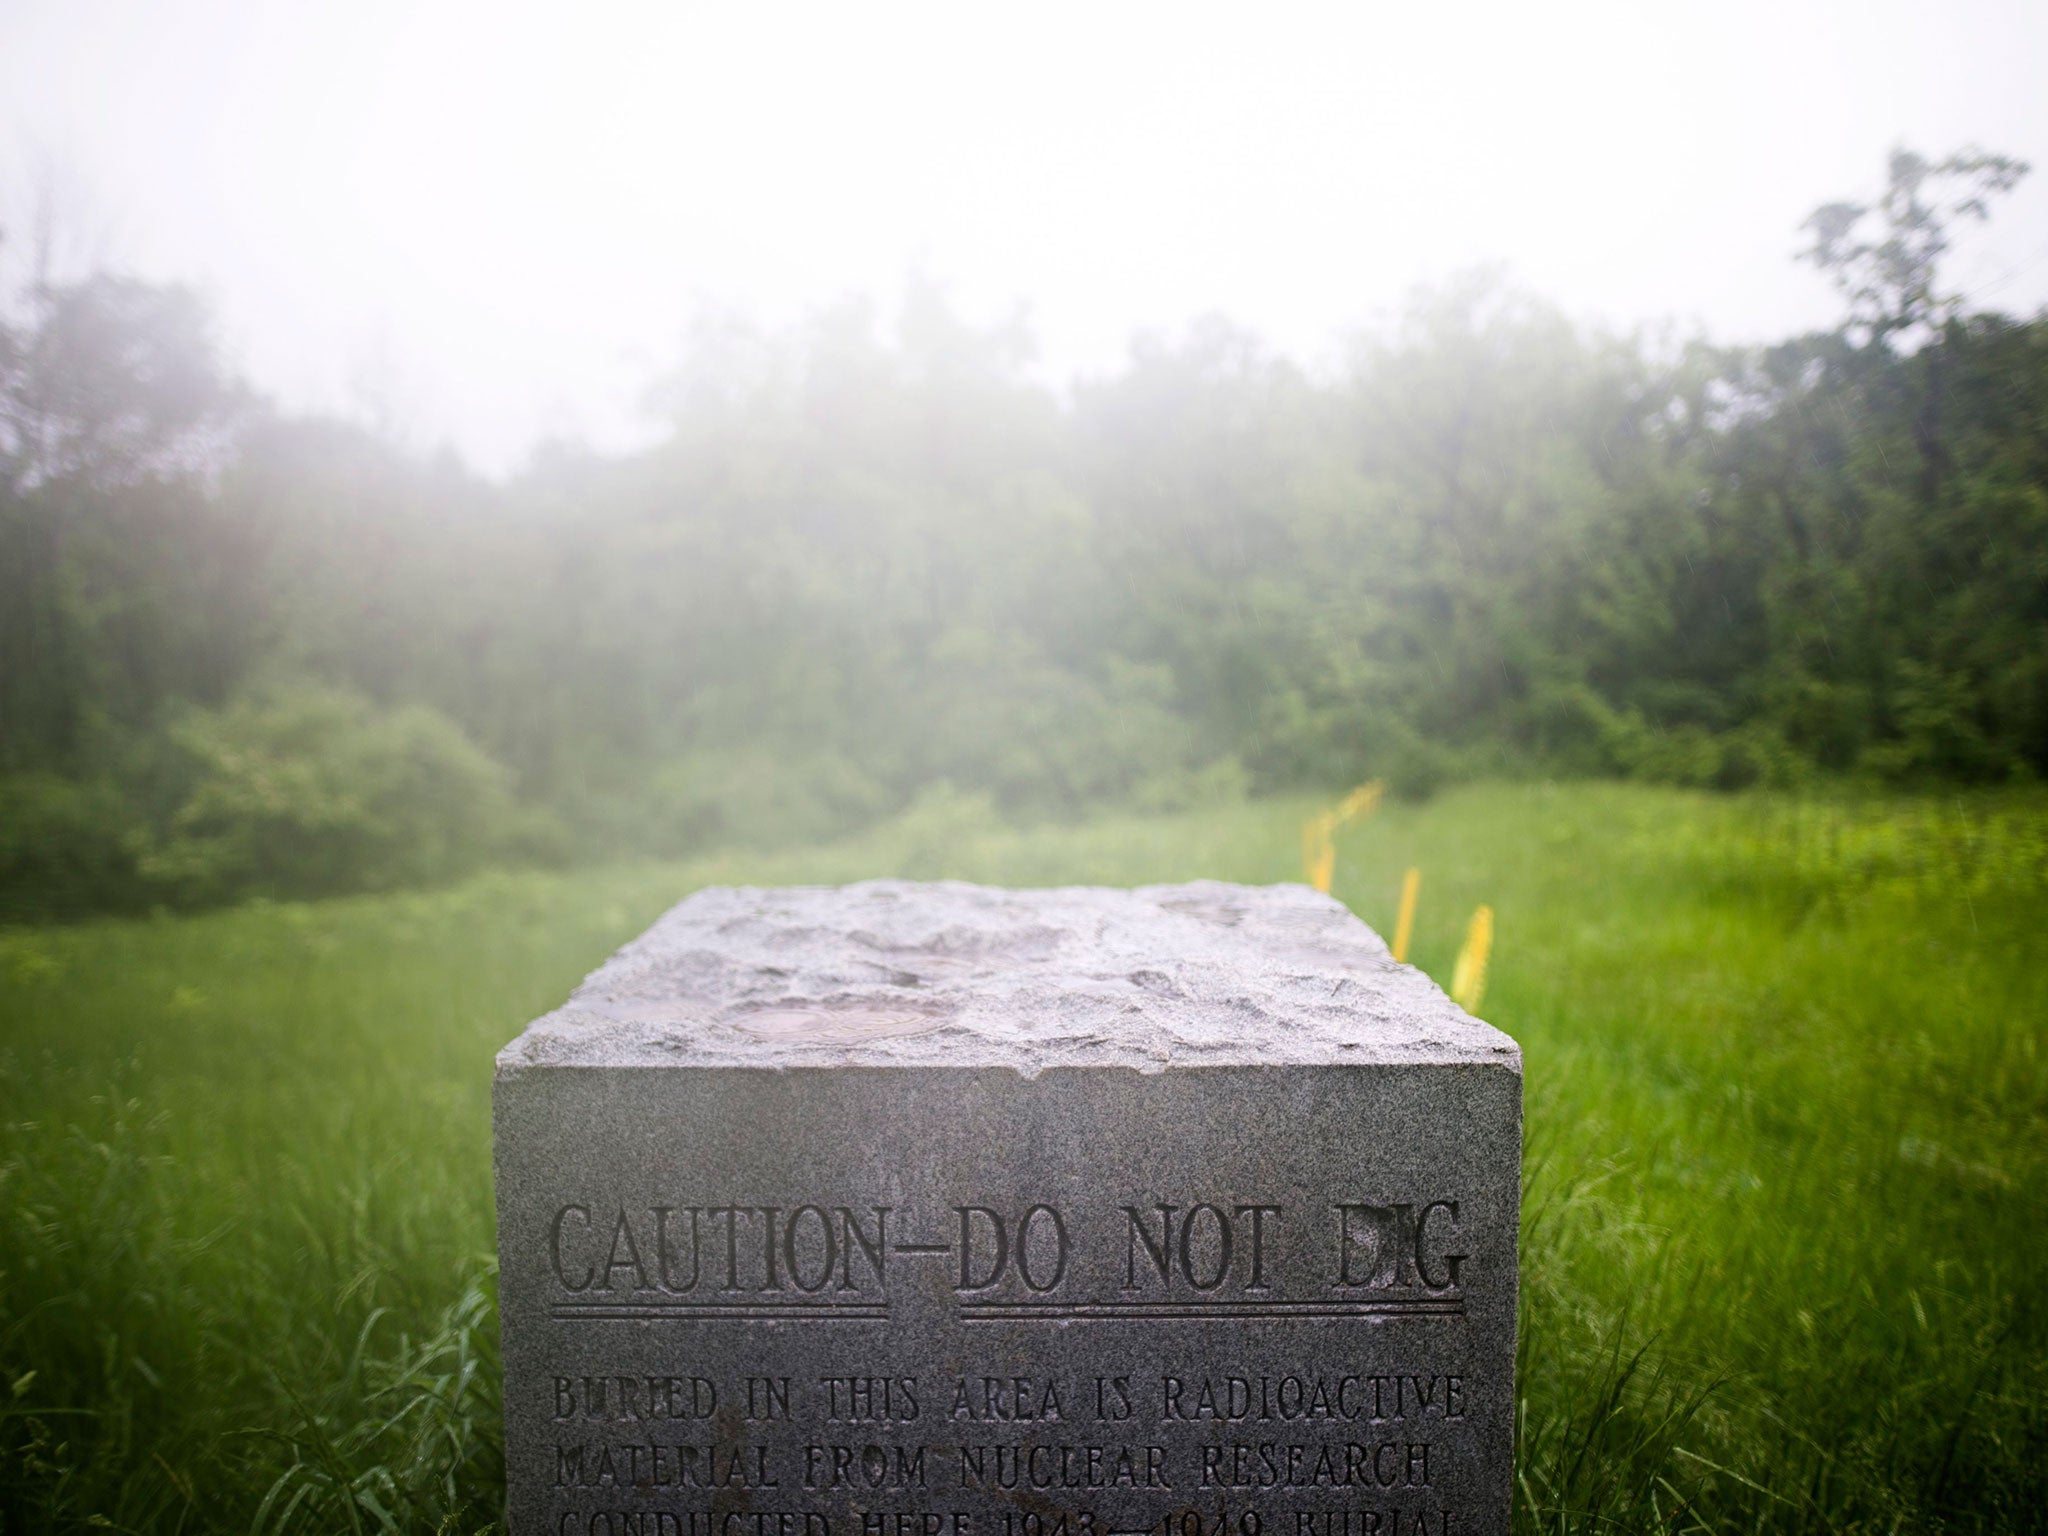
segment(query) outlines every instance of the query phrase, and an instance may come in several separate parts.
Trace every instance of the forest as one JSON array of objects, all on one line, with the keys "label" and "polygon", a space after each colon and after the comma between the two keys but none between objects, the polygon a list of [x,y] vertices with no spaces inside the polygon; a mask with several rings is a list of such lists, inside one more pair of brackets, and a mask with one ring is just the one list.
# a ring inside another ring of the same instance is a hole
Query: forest
[{"label": "forest", "polygon": [[1841,325],[1760,348],[1590,328],[1488,272],[1448,281],[1311,368],[1219,318],[1135,341],[1119,370],[1059,386],[1036,372],[1028,324],[971,325],[934,282],[912,282],[892,305],[853,299],[780,330],[708,313],[647,396],[660,438],[625,456],[554,442],[502,481],[343,421],[283,414],[234,376],[192,291],[108,272],[29,280],[0,321],[0,922],[437,884],[478,867],[796,845],[861,829],[937,799],[997,823],[1031,827],[1113,807],[1164,811],[1379,778],[1411,798],[1464,779],[1623,777],[1719,790],[1832,781],[1965,786],[2033,780],[2048,768],[2048,321],[1982,313],[1940,285],[1940,260],[1957,225],[1985,217],[2027,167],[1991,154],[1932,160],[1899,150],[1881,199],[1818,208],[1802,256],[1842,292]]}]

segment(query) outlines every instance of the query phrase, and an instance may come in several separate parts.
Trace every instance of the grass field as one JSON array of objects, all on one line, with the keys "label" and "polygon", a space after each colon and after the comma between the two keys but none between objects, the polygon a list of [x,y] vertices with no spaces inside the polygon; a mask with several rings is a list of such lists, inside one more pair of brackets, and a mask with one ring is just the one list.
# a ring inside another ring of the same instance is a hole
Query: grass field
[{"label": "grass field", "polygon": [[[1425,872],[1414,959],[1444,980],[1474,904],[1492,902],[1499,926],[1484,1013],[1525,1047],[1528,1103],[1518,1518],[1522,1530],[1956,1531],[2048,1529],[2048,796],[1907,800],[1716,798],[1613,785],[1466,789],[1419,808],[1391,805],[1341,836],[1334,893],[1386,932],[1406,865]],[[490,1054],[666,905],[700,884],[951,875],[1011,884],[1298,879],[1300,801],[1026,833],[988,829],[970,805],[938,806],[855,844],[780,855],[477,881],[447,892],[0,935],[0,1530],[473,1531],[496,1518],[500,1483],[488,1132]]]}]

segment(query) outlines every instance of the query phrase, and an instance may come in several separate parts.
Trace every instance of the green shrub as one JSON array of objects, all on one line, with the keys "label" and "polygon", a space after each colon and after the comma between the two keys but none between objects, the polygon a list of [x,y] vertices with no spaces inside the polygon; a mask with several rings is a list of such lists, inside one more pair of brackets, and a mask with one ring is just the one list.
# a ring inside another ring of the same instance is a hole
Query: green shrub
[{"label": "green shrub", "polygon": [[1139,782],[1130,798],[1132,808],[1145,813],[1162,814],[1197,810],[1214,810],[1241,805],[1251,796],[1251,776],[1241,759],[1233,755],[1221,757],[1200,768],[1169,766]]},{"label": "green shrub", "polygon": [[2026,777],[2026,762],[2008,743],[1999,741],[1983,727],[1986,709],[1971,678],[1906,659],[1899,662],[1889,703],[1893,733],[1889,739],[1866,746],[1857,765],[1864,771],[1893,784],[1954,782],[1993,783]]},{"label": "green shrub", "polygon": [[419,704],[382,711],[352,692],[300,687],[213,711],[193,710],[173,727],[173,739],[192,767],[192,789],[173,814],[165,835],[141,863],[145,878],[176,902],[194,905],[246,896],[303,897],[434,883],[462,874],[507,851],[519,828],[507,774],[444,716]]},{"label": "green shrub", "polygon": [[1660,728],[1646,723],[1639,712],[1632,710],[1613,715],[1605,743],[1617,767],[1630,777],[1676,786],[1733,792],[1758,787],[1789,788],[1810,782],[1815,771],[1811,762],[1768,724],[1756,723],[1717,733],[1693,722]]},{"label": "green shrub", "polygon": [[116,787],[105,782],[74,783],[44,772],[0,776],[0,923],[47,921],[133,905],[137,894],[136,861],[145,839],[134,809]]},{"label": "green shrub", "polygon": [[670,762],[654,772],[644,795],[630,799],[624,811],[630,822],[616,830],[635,852],[674,855],[727,846],[777,848],[828,839],[872,822],[886,808],[883,788],[857,764],[840,754],[826,749],[792,753],[764,744],[734,748],[699,750]]},{"label": "green shrub", "polygon": [[1539,684],[1522,712],[1521,734],[1536,757],[1555,771],[1566,775],[1594,777],[1612,774],[1621,769],[1630,743],[1640,731],[1640,723],[1616,711],[1592,686],[1576,681]]}]

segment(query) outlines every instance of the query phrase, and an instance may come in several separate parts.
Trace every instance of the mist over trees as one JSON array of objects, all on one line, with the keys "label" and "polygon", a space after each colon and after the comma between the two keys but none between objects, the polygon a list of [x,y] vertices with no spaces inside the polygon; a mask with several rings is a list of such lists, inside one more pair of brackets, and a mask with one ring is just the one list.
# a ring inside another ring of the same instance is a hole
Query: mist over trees
[{"label": "mist over trees", "polygon": [[614,459],[555,445],[502,485],[338,422],[282,417],[227,374],[190,293],[111,275],[33,284],[0,322],[0,918],[416,884],[499,859],[557,860],[826,837],[950,793],[1021,819],[1384,778],[1407,794],[1475,774],[1627,775],[1724,789],[1841,776],[1974,785],[2034,777],[2048,767],[2048,322],[1972,314],[1937,282],[1948,226],[1982,213],[2026,168],[1990,155],[1929,162],[1901,151],[1881,202],[1819,209],[1807,255],[1844,290],[1842,326],[1755,350],[1598,333],[1483,275],[1425,293],[1326,372],[1307,372],[1221,320],[1137,342],[1119,372],[1058,393],[1033,379],[1027,334],[965,324],[933,287],[913,286],[893,309],[848,302],[783,333],[707,321],[655,393],[666,431],[657,447]]}]

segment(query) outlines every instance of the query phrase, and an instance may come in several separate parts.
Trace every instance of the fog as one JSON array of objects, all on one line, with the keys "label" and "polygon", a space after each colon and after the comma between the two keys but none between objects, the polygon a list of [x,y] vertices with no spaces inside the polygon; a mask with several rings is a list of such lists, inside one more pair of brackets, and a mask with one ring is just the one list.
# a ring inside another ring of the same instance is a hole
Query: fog
[{"label": "fog", "polygon": [[[855,291],[889,300],[913,274],[938,281],[972,319],[1027,318],[1048,382],[1115,367],[1133,336],[1222,312],[1311,364],[1423,283],[1487,263],[1581,317],[1625,327],[1666,322],[1751,341],[1830,324],[1839,305],[1819,275],[1792,262],[1801,218],[1826,197],[1873,193],[1893,143],[1938,155],[1967,142],[2048,163],[2048,116],[2038,104],[2048,13],[2024,4],[1647,7],[1263,7],[1260,11],[1036,6],[1004,15],[956,7],[418,4],[268,5],[244,1],[13,3],[0,8],[0,188],[11,233],[29,227],[34,189],[54,182],[76,254],[204,288],[235,362],[287,408],[356,414],[425,449],[446,441],[486,472],[509,470],[548,437],[622,448],[645,439],[644,385],[678,359],[689,318],[708,306],[780,324]],[[1959,247],[1946,272],[1975,306],[2030,313],[2048,296],[2048,177],[2035,176]]]}]

